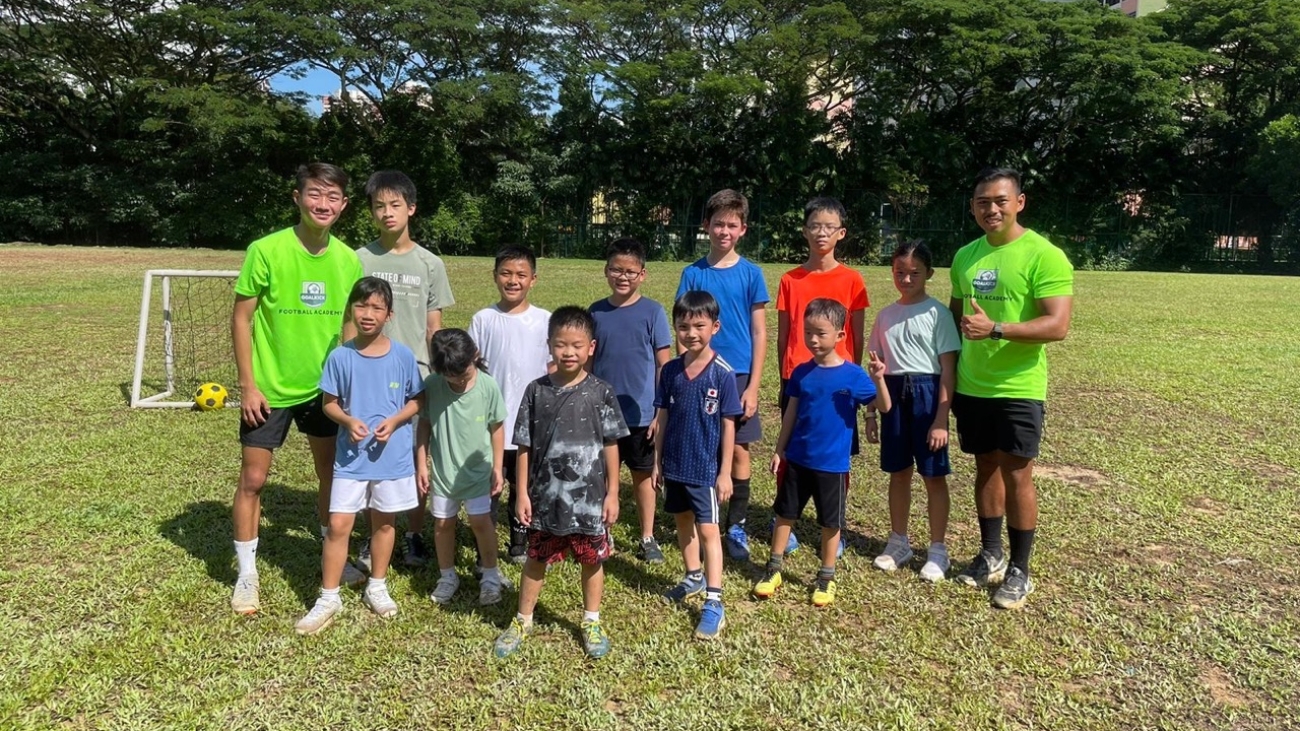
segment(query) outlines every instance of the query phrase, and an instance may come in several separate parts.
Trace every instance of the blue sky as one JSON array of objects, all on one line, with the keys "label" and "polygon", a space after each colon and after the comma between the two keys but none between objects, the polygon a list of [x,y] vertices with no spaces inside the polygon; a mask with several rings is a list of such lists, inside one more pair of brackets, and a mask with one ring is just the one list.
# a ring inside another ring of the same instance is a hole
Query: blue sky
[{"label": "blue sky", "polygon": [[302,92],[308,94],[310,98],[306,108],[314,114],[322,113],[320,97],[336,92],[338,88],[338,80],[336,76],[329,72],[311,67],[303,79],[294,79],[284,73],[271,78],[271,85],[274,90],[285,92]]}]

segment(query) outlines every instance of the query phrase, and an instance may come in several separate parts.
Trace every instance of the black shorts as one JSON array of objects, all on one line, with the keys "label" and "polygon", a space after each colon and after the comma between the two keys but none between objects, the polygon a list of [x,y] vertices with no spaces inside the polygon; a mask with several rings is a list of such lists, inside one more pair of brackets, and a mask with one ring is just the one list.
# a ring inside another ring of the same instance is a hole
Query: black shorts
[{"label": "black shorts", "polygon": [[[779,396],[778,400],[780,412],[783,420],[788,405],[789,399],[786,390],[790,380],[781,378],[779,388]],[[852,439],[850,445],[850,456],[858,456],[860,452],[859,419],[855,417],[853,425]]]},{"label": "black shorts", "polygon": [[[737,417],[736,428],[734,443],[738,445],[746,445],[760,441],[762,437],[762,428],[758,409],[751,418],[745,419],[743,414]],[[742,396],[749,383],[750,379],[749,374],[736,374],[737,397]]]},{"label": "black shorts", "polygon": [[509,484],[512,488],[516,484],[517,472],[517,463],[518,449],[503,449],[503,459],[502,470],[503,482]]},{"label": "black shorts", "polygon": [[1037,400],[1006,398],[981,398],[958,393],[953,398],[952,410],[955,416],[961,451],[968,454],[978,455],[1000,450],[1011,455],[1028,459],[1037,458],[1044,425],[1045,403]]},{"label": "black shorts", "polygon": [[630,471],[637,472],[652,472],[654,465],[654,444],[652,439],[647,438],[648,427],[629,427],[630,433],[617,441],[619,460],[627,466]]},{"label": "black shorts", "polygon": [[258,426],[249,426],[241,418],[239,435],[241,446],[252,447],[273,450],[282,446],[287,437],[291,423],[296,424],[299,432],[309,437],[337,437],[338,425],[323,413],[323,396],[319,395],[311,400],[292,406],[272,409],[264,422]]},{"label": "black shorts", "polygon": [[818,524],[824,528],[839,529],[844,523],[848,473],[835,473],[818,471],[786,461],[782,463],[783,471],[772,510],[779,518],[798,521],[811,498],[816,510]]}]

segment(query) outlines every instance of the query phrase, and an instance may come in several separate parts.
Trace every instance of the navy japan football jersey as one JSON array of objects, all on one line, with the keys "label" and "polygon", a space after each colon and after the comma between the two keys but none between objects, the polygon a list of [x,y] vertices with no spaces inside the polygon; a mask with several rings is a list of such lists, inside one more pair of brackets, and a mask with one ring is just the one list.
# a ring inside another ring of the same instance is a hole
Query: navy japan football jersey
[{"label": "navy japan football jersey", "polygon": [[694,378],[687,377],[683,357],[673,359],[662,367],[654,404],[657,409],[667,409],[668,418],[663,438],[663,453],[661,457],[661,470],[665,479],[696,486],[710,486],[715,484],[719,472],[721,439],[723,419],[736,417],[743,413],[736,384],[736,375],[726,362],[716,353],[710,363]]}]

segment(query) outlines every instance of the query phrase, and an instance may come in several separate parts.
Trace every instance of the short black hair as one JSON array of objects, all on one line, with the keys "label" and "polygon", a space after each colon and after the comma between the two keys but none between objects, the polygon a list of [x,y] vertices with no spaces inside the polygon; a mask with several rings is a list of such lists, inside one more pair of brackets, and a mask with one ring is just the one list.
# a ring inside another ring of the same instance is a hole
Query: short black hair
[{"label": "short black hair", "polygon": [[370,297],[376,294],[380,295],[390,312],[393,306],[393,294],[390,284],[386,281],[377,277],[368,276],[362,278],[356,282],[347,300],[347,307],[351,308],[355,303],[367,301]]},{"label": "short black hair", "polygon": [[713,295],[706,291],[698,290],[691,290],[683,294],[674,304],[672,314],[674,323],[693,317],[700,316],[708,317],[711,321],[718,322],[720,315],[720,307]]},{"label": "short black hair", "polygon": [[1014,184],[1018,195],[1022,190],[1022,177],[1019,171],[1008,167],[987,167],[980,170],[976,175],[974,183],[974,189],[984,184],[1002,179],[1011,180]]},{"label": "short black hair", "polygon": [[551,315],[548,324],[548,340],[556,337],[560,330],[567,328],[581,329],[594,339],[595,327],[595,321],[591,314],[584,308],[572,305],[558,307]]},{"label": "short black hair", "polygon": [[724,189],[712,195],[706,202],[704,213],[704,222],[706,226],[716,216],[721,213],[734,213],[739,217],[742,224],[747,224],[749,206],[747,198],[740,192],[730,189]]},{"label": "short black hair", "polygon": [[377,171],[367,180],[365,191],[372,204],[376,195],[385,192],[395,193],[402,196],[406,203],[413,206],[416,204],[417,191],[414,183],[407,175],[399,171],[391,170]]},{"label": "short black hair", "polygon": [[630,237],[623,237],[610,242],[606,248],[606,258],[607,262],[618,256],[629,256],[635,258],[643,268],[646,261],[646,252],[644,244],[638,239]]},{"label": "short black hair", "polygon": [[843,330],[847,317],[847,311],[843,303],[827,298],[817,298],[808,303],[805,309],[804,316],[805,321],[816,318],[827,319],[838,330]]},{"label": "short black hair", "polygon": [[507,244],[498,250],[495,257],[494,266],[494,272],[505,262],[511,261],[526,260],[534,273],[536,272],[536,256],[532,249],[521,244]]},{"label": "short black hair", "polygon": [[307,181],[314,180],[339,187],[346,197],[349,177],[342,169],[332,164],[321,162],[313,162],[298,167],[296,174],[296,189],[300,194],[304,192]]},{"label": "short black hair", "polygon": [[805,206],[804,211],[804,222],[806,224],[813,214],[820,212],[825,212],[834,214],[840,219],[842,226],[847,218],[847,212],[843,205],[838,199],[827,196],[820,196],[812,198]]},{"label": "short black hair", "polygon": [[478,356],[477,346],[466,331],[458,328],[445,328],[437,331],[433,336],[430,347],[430,369],[435,373],[445,376],[456,376],[464,373],[471,365],[475,365],[481,369],[486,370],[484,363]]},{"label": "short black hair", "polygon": [[911,256],[923,263],[927,269],[932,269],[932,253],[927,245],[921,239],[914,239],[900,242],[892,253],[891,262]]}]

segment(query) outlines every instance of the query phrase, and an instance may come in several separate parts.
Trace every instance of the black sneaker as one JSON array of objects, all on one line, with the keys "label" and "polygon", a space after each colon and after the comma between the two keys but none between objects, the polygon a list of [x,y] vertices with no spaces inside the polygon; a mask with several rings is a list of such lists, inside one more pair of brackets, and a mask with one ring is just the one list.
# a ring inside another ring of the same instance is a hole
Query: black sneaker
[{"label": "black sneaker", "polygon": [[979,588],[1000,583],[1004,578],[1008,565],[1005,556],[994,556],[983,550],[971,561],[969,566],[956,576],[954,580],[974,588]]},{"label": "black sneaker", "polygon": [[405,565],[409,567],[422,567],[428,564],[430,556],[427,545],[422,535],[418,534],[411,534],[406,539],[406,549],[404,557]]},{"label": "black sneaker", "polygon": [[1025,605],[1029,594],[1033,592],[1033,583],[1027,574],[1018,566],[1011,566],[1006,572],[1005,579],[993,596],[992,602],[995,607],[1006,609],[1020,609]]},{"label": "black sneaker", "polygon": [[642,538],[638,553],[641,559],[647,563],[652,564],[662,564],[665,560],[663,552],[654,537]]}]

